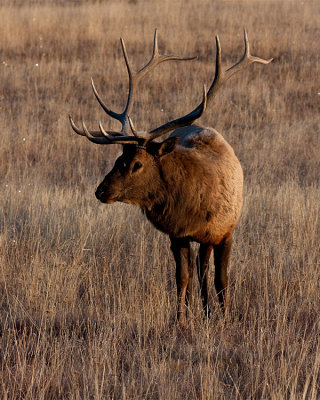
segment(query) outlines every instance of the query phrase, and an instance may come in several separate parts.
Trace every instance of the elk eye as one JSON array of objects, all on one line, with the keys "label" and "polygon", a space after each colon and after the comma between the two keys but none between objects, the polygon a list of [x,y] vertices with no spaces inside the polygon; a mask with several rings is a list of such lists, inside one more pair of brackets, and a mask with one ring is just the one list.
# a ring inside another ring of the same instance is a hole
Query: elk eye
[{"label": "elk eye", "polygon": [[142,163],[138,161],[136,162],[135,163],[133,167],[132,172],[134,172],[141,168],[142,167]]}]

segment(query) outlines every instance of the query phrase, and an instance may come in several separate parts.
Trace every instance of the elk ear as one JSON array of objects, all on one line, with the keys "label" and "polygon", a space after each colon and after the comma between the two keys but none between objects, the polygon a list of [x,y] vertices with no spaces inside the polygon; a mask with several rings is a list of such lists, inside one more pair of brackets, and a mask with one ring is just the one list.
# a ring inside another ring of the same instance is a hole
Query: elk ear
[{"label": "elk ear", "polygon": [[156,154],[159,158],[160,157],[164,156],[172,152],[176,146],[179,140],[179,137],[177,136],[173,136],[175,137],[170,137],[161,143],[159,143],[159,148],[158,146]]}]

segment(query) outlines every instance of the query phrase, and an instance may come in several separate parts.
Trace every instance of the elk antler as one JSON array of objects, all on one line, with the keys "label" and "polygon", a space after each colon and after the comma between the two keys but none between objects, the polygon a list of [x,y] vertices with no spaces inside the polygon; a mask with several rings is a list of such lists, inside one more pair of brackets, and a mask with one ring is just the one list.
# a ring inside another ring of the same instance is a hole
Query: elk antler
[{"label": "elk antler", "polygon": [[[205,86],[204,87],[202,102],[192,111],[184,116],[166,123],[154,129],[148,133],[138,133],[135,129],[133,124],[129,116],[133,103],[133,94],[138,83],[142,78],[146,74],[154,67],[162,62],[169,60],[191,60],[197,57],[191,57],[185,58],[173,55],[160,55],[158,50],[157,37],[157,30],[155,30],[153,52],[152,56],[149,62],[137,72],[132,72],[123,40],[121,38],[121,43],[129,77],[129,92],[127,102],[123,113],[116,113],[106,107],[99,95],[92,80],[92,87],[95,95],[98,101],[107,114],[121,122],[122,126],[121,132],[105,131],[100,121],[99,124],[99,131],[88,131],[84,123],[81,131],[75,124],[70,115],[69,117],[72,128],[78,135],[87,136],[90,141],[100,144],[111,144],[118,143],[122,144],[129,143],[145,146],[151,141],[175,129],[192,124],[197,119],[200,117],[206,108],[208,102],[212,100],[220,87],[233,75],[253,63],[268,64],[274,59],[265,60],[261,58],[250,55],[249,43],[246,30],[244,30],[244,38],[245,48],[244,53],[240,60],[225,71],[222,70],[221,63],[221,48],[218,34],[216,37],[216,66],[214,79],[207,93]],[[129,127],[133,136],[124,136],[124,134],[128,134]]]},{"label": "elk antler", "polygon": [[[122,128],[121,132],[109,132],[107,134],[101,130],[101,123],[100,126],[100,131],[89,131],[84,129],[82,130],[77,128],[70,115],[69,117],[72,128],[78,135],[87,136],[91,139],[95,137],[108,137],[107,145],[110,143],[111,135],[113,138],[112,143],[116,143],[120,137],[125,134],[129,134],[129,127],[133,134],[132,127],[134,126],[129,121],[129,115],[131,112],[133,104],[133,99],[137,85],[144,76],[160,63],[167,61],[174,60],[183,61],[195,59],[197,57],[183,57],[176,55],[160,55],[158,48],[158,38],[157,29],[155,30],[154,39],[153,50],[151,58],[147,64],[135,73],[130,66],[124,40],[120,38],[122,50],[126,65],[129,77],[129,91],[126,105],[122,113],[117,113],[108,108],[102,100],[95,87],[93,79],[91,79],[92,88],[96,98],[101,106],[108,115],[117,120],[122,124]],[[138,140],[130,137],[129,142],[136,142]],[[91,140],[101,144],[101,140],[98,141]],[[113,139],[116,135],[117,140]],[[119,142],[123,143],[122,138]]]}]

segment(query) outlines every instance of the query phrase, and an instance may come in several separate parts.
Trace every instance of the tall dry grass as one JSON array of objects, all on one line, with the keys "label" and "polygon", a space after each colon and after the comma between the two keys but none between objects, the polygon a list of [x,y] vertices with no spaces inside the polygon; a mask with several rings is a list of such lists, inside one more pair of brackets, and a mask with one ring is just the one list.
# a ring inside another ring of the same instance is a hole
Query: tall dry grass
[{"label": "tall dry grass", "polygon": [[[4,1],[0,7],[0,117],[1,135],[0,158],[0,306],[0,398],[7,399],[315,399],[320,397],[319,197],[320,137],[319,29],[320,6],[318,1],[245,0],[241,1],[110,1],[95,2]],[[176,293],[173,263],[167,237],[156,231],[136,209],[123,205],[103,206],[94,199],[94,188],[112,165],[119,151],[118,147],[95,146],[71,133],[67,118],[70,112],[78,122],[82,116],[90,127],[95,128],[99,119],[112,129],[119,128],[99,108],[90,88],[91,75],[108,104],[117,111],[123,107],[127,89],[127,77],[119,43],[120,35],[125,38],[130,59],[135,66],[142,65],[150,57],[154,27],[159,27],[160,50],[169,53],[198,55],[198,60],[190,63],[161,65],[141,86],[132,118],[139,129],[149,129],[192,109],[200,101],[203,83],[209,83],[213,73],[214,57],[214,34],[219,32],[225,66],[236,61],[242,51],[242,26],[248,30],[253,53],[265,58],[275,57],[271,66],[255,66],[228,82],[200,122],[217,128],[230,142],[241,160],[245,173],[245,202],[242,217],[236,232],[230,270],[230,312],[225,321],[219,313],[211,275],[213,317],[204,322],[197,292],[186,332],[179,332],[175,324]]]}]

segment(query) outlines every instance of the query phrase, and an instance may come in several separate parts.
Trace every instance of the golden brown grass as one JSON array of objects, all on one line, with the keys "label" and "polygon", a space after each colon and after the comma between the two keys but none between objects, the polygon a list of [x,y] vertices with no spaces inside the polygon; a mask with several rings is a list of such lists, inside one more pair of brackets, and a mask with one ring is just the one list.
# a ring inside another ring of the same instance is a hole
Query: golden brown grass
[{"label": "golden brown grass", "polygon": [[[0,117],[1,135],[0,158],[0,308],[0,398],[7,399],[315,399],[320,398],[320,269],[319,256],[320,82],[319,1],[303,1],[223,1],[111,1],[102,2],[2,2],[0,9]],[[110,129],[119,127],[104,115],[93,96],[90,86],[91,75],[108,105],[118,110],[123,106],[127,88],[127,78],[119,43],[120,35],[125,38],[130,59],[135,66],[142,65],[150,55],[154,28],[159,27],[160,48],[165,52],[198,55],[198,60],[189,63],[161,65],[141,86],[133,117],[138,129],[148,129],[189,111],[200,100],[203,82],[209,83],[213,73],[214,55],[214,34],[219,32],[225,66],[235,61],[242,52],[242,27],[247,27],[253,53],[265,58],[274,57],[274,62],[267,66],[254,66],[227,84],[200,122],[217,128],[232,144],[244,167],[246,185],[244,210],[236,234],[230,269],[230,310],[226,321],[220,316],[212,284],[213,317],[203,322],[198,292],[186,332],[180,332],[174,322],[176,299],[174,269],[167,238],[154,229],[136,209],[123,205],[103,206],[94,199],[94,188],[112,165],[120,149],[96,146],[72,134],[66,117],[70,112],[78,122],[81,114],[90,127],[96,127],[100,118]]]}]

